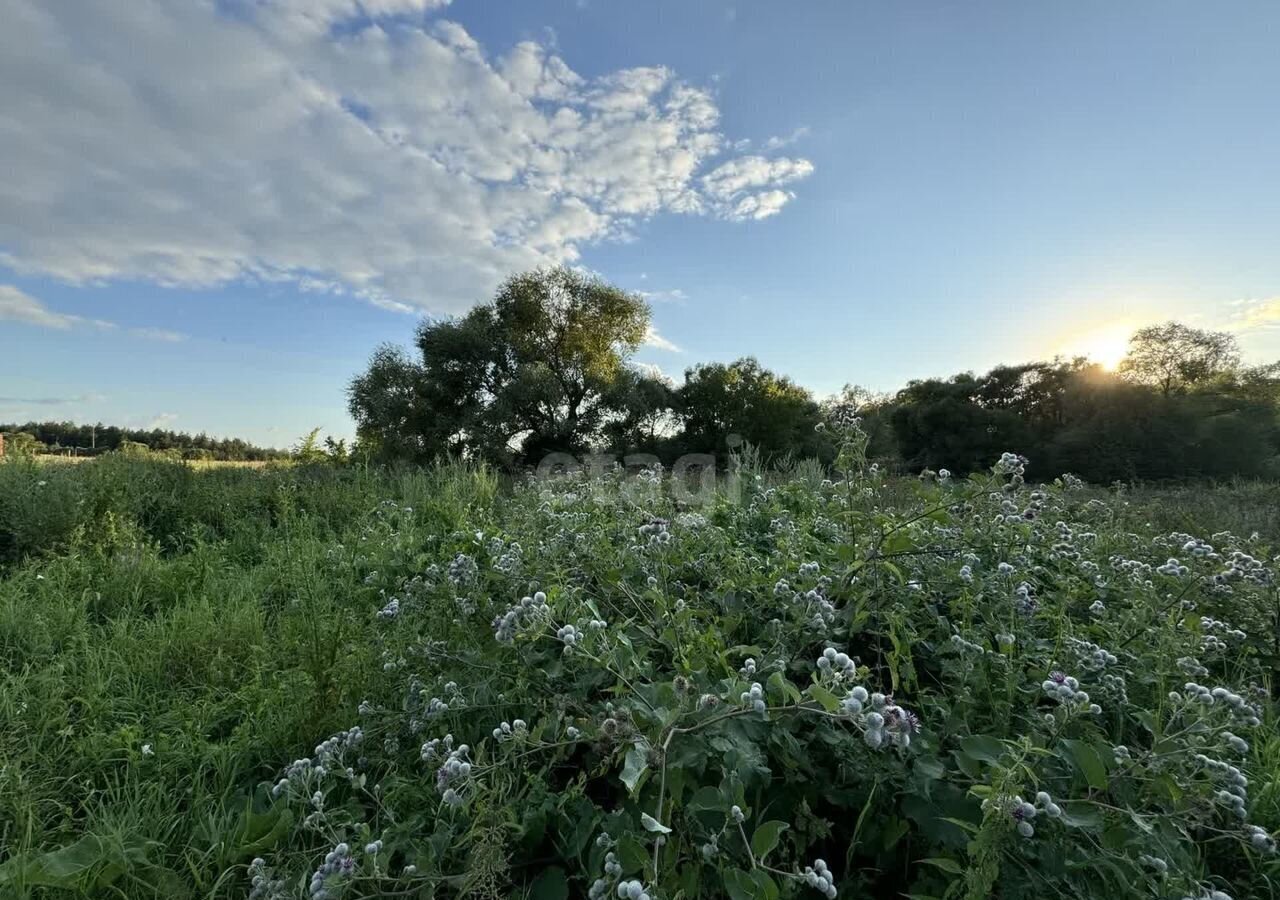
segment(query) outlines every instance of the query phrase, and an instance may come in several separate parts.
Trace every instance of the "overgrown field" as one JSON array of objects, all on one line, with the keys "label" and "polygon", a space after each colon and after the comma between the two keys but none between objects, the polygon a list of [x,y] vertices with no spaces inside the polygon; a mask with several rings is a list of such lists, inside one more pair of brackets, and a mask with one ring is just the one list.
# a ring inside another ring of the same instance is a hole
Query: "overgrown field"
[{"label": "overgrown field", "polygon": [[848,431],[837,472],[801,466],[781,475],[745,465],[698,495],[656,473],[505,485],[488,472],[458,466],[408,472],[322,467],[194,470],[180,464],[107,457],[79,467],[0,464],[0,897],[532,897],[536,898],[851,897],[1280,897],[1280,746],[1272,691],[1280,659],[1276,487],[1265,485],[1115,493],[1082,487],[1068,477],[1045,487],[1022,484],[1020,460],[1006,455],[986,477],[886,481],[863,460],[860,432]]}]

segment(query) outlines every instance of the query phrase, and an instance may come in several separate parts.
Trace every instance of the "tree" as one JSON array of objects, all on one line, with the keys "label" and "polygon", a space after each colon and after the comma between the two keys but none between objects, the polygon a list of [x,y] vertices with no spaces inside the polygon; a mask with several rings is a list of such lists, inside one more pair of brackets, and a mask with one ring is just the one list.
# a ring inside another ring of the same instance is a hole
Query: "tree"
[{"label": "tree", "polygon": [[750,443],[766,458],[775,458],[789,453],[801,457],[831,457],[830,440],[816,428],[823,419],[821,408],[808,391],[784,376],[780,376],[763,367],[753,358],[744,358],[730,364],[701,364],[687,370],[685,383],[678,392],[678,409],[684,425],[683,445],[686,451],[716,453],[731,446],[731,437]]},{"label": "tree", "polygon": [[[912,468],[949,469],[962,474],[986,467],[1006,449],[1026,453],[1028,428],[1013,403],[1007,400],[998,402],[991,396],[993,388],[989,379],[963,373],[946,380],[936,379],[912,381],[896,395],[890,418],[896,443],[905,463]],[[997,374],[998,381],[1008,373]]]},{"label": "tree", "polygon": [[609,406],[617,412],[603,427],[608,448],[618,454],[638,452],[669,455],[669,444],[679,429],[680,419],[676,413],[677,391],[668,379],[636,369],[630,369],[620,374],[615,381],[608,398]]},{"label": "tree", "polygon": [[32,434],[28,432],[19,431],[5,435],[4,445],[7,453],[14,456],[32,456],[44,451],[46,446]]},{"label": "tree", "polygon": [[1120,373],[1137,382],[1154,386],[1166,397],[1174,393],[1180,393],[1237,368],[1240,362],[1240,354],[1234,337],[1227,333],[1197,329],[1173,321],[1160,325],[1149,326],[1138,330],[1130,339],[1128,354],[1117,369]]},{"label": "tree", "polygon": [[624,412],[619,407],[619,383],[629,377],[625,362],[643,340],[649,324],[649,309],[642,299],[588,275],[563,267],[516,275],[503,284],[492,302],[478,306],[462,318],[422,323],[415,338],[421,361],[391,347],[379,348],[366,372],[351,382],[348,402],[362,443],[384,458],[424,459],[453,454],[484,457],[497,462],[531,461],[550,451],[580,453],[602,437],[604,426]]}]

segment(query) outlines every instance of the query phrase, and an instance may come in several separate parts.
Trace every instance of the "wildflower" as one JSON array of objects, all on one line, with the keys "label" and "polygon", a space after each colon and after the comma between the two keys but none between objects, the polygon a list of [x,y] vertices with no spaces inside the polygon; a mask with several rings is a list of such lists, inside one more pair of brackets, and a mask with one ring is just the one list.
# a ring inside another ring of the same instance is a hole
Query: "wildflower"
[{"label": "wildflower", "polygon": [[1251,847],[1256,850],[1263,853],[1271,854],[1276,852],[1276,842],[1266,830],[1256,825],[1247,825],[1246,830],[1249,835],[1249,839]]},{"label": "wildflower", "polygon": [[837,680],[853,676],[856,671],[856,665],[853,659],[845,653],[837,651],[829,646],[816,661],[817,668],[825,674],[830,672]]},{"label": "wildflower", "polygon": [[1139,862],[1143,865],[1154,870],[1157,874],[1162,875],[1166,874],[1168,870],[1168,864],[1163,858],[1155,857],[1145,854],[1139,855]]},{"label": "wildflower", "polygon": [[866,689],[861,686],[856,686],[850,689],[845,698],[841,699],[841,709],[846,715],[855,716],[861,713],[865,705],[869,700],[869,695]]},{"label": "wildflower", "polygon": [[565,644],[565,654],[569,653],[581,636],[574,625],[568,624],[558,629],[556,637]]},{"label": "wildflower", "polygon": [[823,894],[830,900],[836,897],[837,891],[834,877],[823,859],[816,859],[812,866],[805,867],[802,876],[806,884]]},{"label": "wildflower", "polygon": [[650,895],[645,889],[641,881],[635,880],[619,882],[616,892],[618,897],[622,900],[650,900]]}]

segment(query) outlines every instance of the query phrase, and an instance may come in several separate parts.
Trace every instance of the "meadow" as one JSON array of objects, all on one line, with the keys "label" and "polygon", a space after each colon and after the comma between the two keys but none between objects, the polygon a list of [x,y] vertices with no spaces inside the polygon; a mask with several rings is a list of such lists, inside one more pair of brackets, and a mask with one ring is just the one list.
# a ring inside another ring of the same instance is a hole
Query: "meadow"
[{"label": "meadow", "polygon": [[1025,461],[1008,453],[974,477],[887,478],[865,458],[865,436],[854,425],[840,431],[836,464],[768,470],[750,458],[693,498],[658,471],[514,481],[462,464],[406,469],[321,465],[197,468],[182,463],[112,455],[75,467],[6,460],[0,474],[0,896],[313,898],[432,897],[630,898],[1021,897],[1266,898],[1279,896],[1280,748],[1273,691],[1280,660],[1280,506],[1275,483],[1096,489],[1067,476],[1043,485],[1024,483]]}]

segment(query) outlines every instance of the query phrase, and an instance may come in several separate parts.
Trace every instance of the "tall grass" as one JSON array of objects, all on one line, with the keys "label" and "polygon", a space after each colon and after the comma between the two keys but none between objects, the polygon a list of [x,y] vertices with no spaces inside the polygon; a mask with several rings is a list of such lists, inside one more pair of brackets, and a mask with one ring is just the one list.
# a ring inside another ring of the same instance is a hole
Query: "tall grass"
[{"label": "tall grass", "polygon": [[[374,689],[382,652],[369,613],[380,597],[368,574],[385,559],[428,559],[442,537],[493,522],[501,485],[492,471],[460,465],[402,471],[326,467],[194,468],[181,463],[108,457],[80,466],[45,466],[17,460],[0,463],[0,896],[235,897],[244,866],[280,822],[264,817],[265,802],[253,786],[276,777],[282,764],[310,753],[318,738],[349,726],[353,707]],[[1147,531],[1262,532],[1272,545],[1280,535],[1280,487],[1243,482],[1220,487],[1129,491],[1113,505],[1122,526]],[[824,474],[810,464],[794,463],[790,478],[813,489]],[[762,473],[758,459],[744,458],[744,472]],[[1280,742],[1261,744],[1267,754],[1280,754]]]},{"label": "tall grass", "polygon": [[[103,458],[89,465],[57,467],[14,461],[0,465],[0,848],[0,865],[54,847],[79,847],[83,891],[93,893],[94,871],[124,865],[131,874],[126,896],[220,895],[220,878],[245,848],[233,845],[253,787],[346,720],[377,666],[366,632],[368,593],[356,561],[389,541],[413,542],[460,527],[469,511],[490,505],[498,487],[492,472],[458,466],[402,473],[305,467],[195,471],[179,463]],[[42,896],[40,871],[0,870],[0,896]],[[396,533],[379,515],[379,503],[388,499],[418,510],[410,533]]]}]

